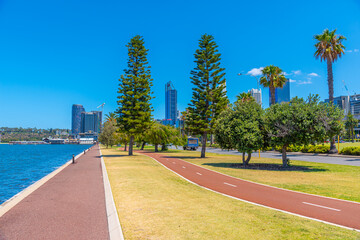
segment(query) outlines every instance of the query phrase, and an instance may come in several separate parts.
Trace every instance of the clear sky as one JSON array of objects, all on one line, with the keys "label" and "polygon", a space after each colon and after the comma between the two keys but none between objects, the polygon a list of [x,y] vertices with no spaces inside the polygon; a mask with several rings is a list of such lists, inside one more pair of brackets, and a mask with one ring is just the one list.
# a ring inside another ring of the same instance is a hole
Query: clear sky
[{"label": "clear sky", "polygon": [[[71,104],[83,104],[87,111],[95,110],[98,105],[105,102],[104,112],[113,111],[117,108],[117,86],[119,77],[126,66],[127,50],[125,46],[130,38],[138,34],[142,35],[149,50],[148,58],[151,66],[154,83],[153,89],[155,98],[152,102],[155,118],[164,118],[165,109],[164,94],[165,83],[171,80],[178,91],[178,108],[184,111],[191,98],[190,70],[194,67],[193,58],[201,34],[207,33],[214,35],[222,57],[222,67],[226,68],[227,87],[229,99],[233,102],[237,94],[256,87],[256,79],[250,76],[237,76],[238,72],[247,73],[252,69],[274,64],[283,69],[291,80],[291,97],[296,96],[305,97],[312,93],[318,93],[323,100],[327,97],[326,64],[314,59],[314,44],[313,35],[321,33],[325,28],[338,29],[338,33],[346,36],[348,40],[344,42],[347,51],[345,56],[334,64],[335,96],[348,95],[341,80],[344,80],[351,94],[360,92],[360,2],[356,0],[316,0],[290,1],[286,0],[218,1],[209,0],[191,1],[147,1],[126,1],[64,0],[60,1],[38,0],[0,0],[0,126],[19,127],[58,128],[71,128]],[[268,88],[263,93],[264,107],[268,106]]]}]

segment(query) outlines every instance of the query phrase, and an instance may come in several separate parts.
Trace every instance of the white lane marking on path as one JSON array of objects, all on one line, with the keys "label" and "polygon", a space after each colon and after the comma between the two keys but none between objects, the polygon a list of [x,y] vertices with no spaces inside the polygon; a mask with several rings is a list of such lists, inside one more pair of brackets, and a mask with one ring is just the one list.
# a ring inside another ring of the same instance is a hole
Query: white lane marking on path
[{"label": "white lane marking on path", "polygon": [[173,162],[171,163],[175,164],[177,163]]},{"label": "white lane marking on path", "polygon": [[237,186],[229,183],[224,182],[224,184],[234,187],[238,187]]},{"label": "white lane marking on path", "polygon": [[197,172],[195,172],[197,173],[195,174],[202,175],[201,173]]},{"label": "white lane marking on path", "polygon": [[185,169],[187,167],[183,166],[181,167]]},{"label": "white lane marking on path", "polygon": [[337,209],[324,206],[310,203],[306,202],[301,202],[304,204],[310,205],[318,207],[327,209],[337,211],[342,211],[338,209]]}]

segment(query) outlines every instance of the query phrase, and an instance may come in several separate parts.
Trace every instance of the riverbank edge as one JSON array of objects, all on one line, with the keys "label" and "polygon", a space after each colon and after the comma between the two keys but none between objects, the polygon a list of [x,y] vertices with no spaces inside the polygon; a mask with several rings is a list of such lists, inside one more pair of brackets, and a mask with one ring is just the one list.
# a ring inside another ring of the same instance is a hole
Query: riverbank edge
[{"label": "riverbank edge", "polygon": [[123,240],[124,238],[122,229],[119,218],[114,200],[113,193],[112,195],[111,185],[108,176],[106,167],[100,146],[99,145],[99,150],[101,158],[101,163],[103,178],[104,187],[105,195],[106,208],[108,225],[109,234],[110,240]]},{"label": "riverbank edge", "polygon": [[[52,178],[72,163],[72,159],[71,159],[63,165],[56,169],[52,172],[37,181],[26,188],[9,199],[0,205],[0,218],[25,198],[35,191]],[[76,160],[81,157],[84,153],[85,152],[81,152],[81,153],[75,156],[75,160]],[[92,146],[90,147],[84,151],[88,151]]]}]

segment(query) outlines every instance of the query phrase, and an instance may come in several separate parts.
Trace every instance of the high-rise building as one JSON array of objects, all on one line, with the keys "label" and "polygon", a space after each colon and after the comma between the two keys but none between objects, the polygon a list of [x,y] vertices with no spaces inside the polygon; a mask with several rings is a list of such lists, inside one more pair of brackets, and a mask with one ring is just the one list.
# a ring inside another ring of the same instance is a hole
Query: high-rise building
[{"label": "high-rise building", "polygon": [[82,112],[81,115],[81,133],[86,133],[99,134],[101,130],[102,116],[102,112],[100,111],[94,111],[90,112]]},{"label": "high-rise building", "polygon": [[164,124],[167,125],[172,125],[176,124],[177,114],[177,92],[170,80],[169,82],[168,81],[165,85],[165,115]]},{"label": "high-rise building", "polygon": [[[338,96],[340,97],[335,97],[333,101],[333,104],[337,106],[341,109],[344,110],[344,114],[347,115],[349,113],[350,109],[350,105],[349,96]],[[325,103],[329,103],[329,99],[325,99]],[[354,103],[356,104],[355,101]],[[360,112],[359,113],[360,115]]]},{"label": "high-rise building", "polygon": [[[288,102],[290,102],[290,83],[288,79],[287,80],[282,88],[275,88],[275,103]],[[269,89],[269,103],[271,106],[271,93]]]},{"label": "high-rise building", "polygon": [[81,113],[85,111],[84,107],[82,105],[78,104],[73,104],[72,109],[72,133],[75,137],[76,136],[80,133],[81,129]]},{"label": "high-rise building", "polygon": [[248,92],[250,92],[251,96],[255,99],[258,104],[262,105],[262,96],[261,89],[252,89]]}]

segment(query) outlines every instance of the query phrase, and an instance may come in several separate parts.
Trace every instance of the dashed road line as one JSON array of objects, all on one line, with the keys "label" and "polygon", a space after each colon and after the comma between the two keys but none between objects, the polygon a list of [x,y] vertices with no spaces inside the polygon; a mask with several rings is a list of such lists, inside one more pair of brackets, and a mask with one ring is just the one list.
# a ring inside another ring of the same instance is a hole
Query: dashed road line
[{"label": "dashed road line", "polygon": [[201,173],[197,172],[195,172],[197,173],[195,174],[202,175]]},{"label": "dashed road line", "polygon": [[183,166],[181,167],[185,169],[187,167]]},{"label": "dashed road line", "polygon": [[229,186],[236,187],[238,186],[225,182],[224,183],[224,184]]},{"label": "dashed road line", "polygon": [[311,203],[305,202],[301,202],[304,204],[310,205],[318,207],[327,209],[335,211],[341,211],[341,210],[329,207],[324,206]]}]

